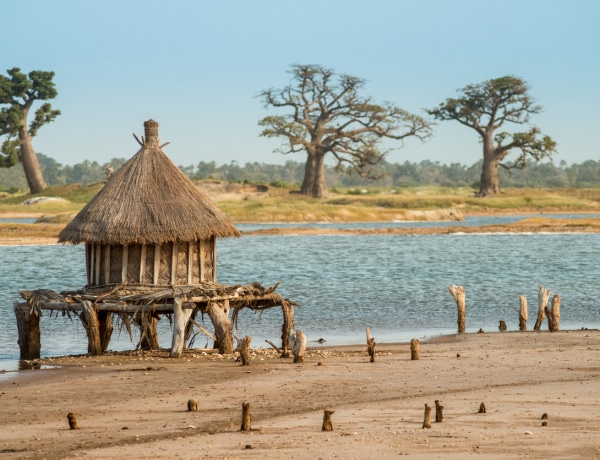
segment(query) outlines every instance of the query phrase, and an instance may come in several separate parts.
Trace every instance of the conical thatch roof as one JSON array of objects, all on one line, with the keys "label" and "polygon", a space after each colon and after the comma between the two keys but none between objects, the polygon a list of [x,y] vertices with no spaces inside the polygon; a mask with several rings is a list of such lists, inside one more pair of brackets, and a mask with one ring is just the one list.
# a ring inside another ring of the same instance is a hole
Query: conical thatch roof
[{"label": "conical thatch roof", "polygon": [[172,241],[192,242],[213,237],[226,237],[241,236],[238,231],[223,212],[218,209],[207,196],[198,189],[163,152],[159,145],[157,122],[150,120],[144,123],[146,136],[141,149],[111,177],[103,188],[60,233],[58,242],[78,244],[83,242],[116,245],[147,244],[160,244]]}]

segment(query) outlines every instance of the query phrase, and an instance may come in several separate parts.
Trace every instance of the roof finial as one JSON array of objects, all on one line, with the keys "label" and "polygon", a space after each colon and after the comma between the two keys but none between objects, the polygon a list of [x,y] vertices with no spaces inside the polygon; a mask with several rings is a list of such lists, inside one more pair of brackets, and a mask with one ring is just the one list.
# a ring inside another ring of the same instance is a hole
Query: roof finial
[{"label": "roof finial", "polygon": [[158,147],[158,123],[151,119],[145,122],[144,121],[145,135],[145,147]]}]

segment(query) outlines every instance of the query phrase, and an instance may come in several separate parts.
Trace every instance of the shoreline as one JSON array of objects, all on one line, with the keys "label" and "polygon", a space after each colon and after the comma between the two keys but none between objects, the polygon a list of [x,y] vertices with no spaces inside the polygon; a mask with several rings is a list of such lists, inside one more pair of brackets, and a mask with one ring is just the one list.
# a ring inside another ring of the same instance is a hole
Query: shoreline
[{"label": "shoreline", "polygon": [[[81,355],[51,360],[61,368],[27,371],[15,381],[0,380],[0,396],[5,417],[0,418],[0,452],[13,458],[58,459],[83,456],[94,459],[191,458],[376,458],[405,455],[415,458],[463,458],[474,454],[489,458],[595,458],[600,456],[600,433],[596,416],[600,406],[597,387],[600,365],[600,332],[594,330],[452,334],[420,342],[420,360],[411,360],[409,343],[376,344],[376,361],[370,364],[365,345],[335,346],[310,346],[304,364],[293,364],[292,360],[278,358],[274,352],[254,350],[251,366],[242,366],[233,358],[193,350],[174,360],[149,351],[97,357]],[[436,423],[432,412],[431,429],[423,429],[424,403],[433,408],[436,399],[444,406],[442,422]],[[251,403],[252,432],[240,431],[242,402]],[[334,410],[332,432],[321,432],[324,409]],[[66,414],[76,412],[79,430],[69,430]],[[198,400],[199,412],[187,412],[187,400]],[[485,403],[486,413],[478,413],[481,403]]]}]

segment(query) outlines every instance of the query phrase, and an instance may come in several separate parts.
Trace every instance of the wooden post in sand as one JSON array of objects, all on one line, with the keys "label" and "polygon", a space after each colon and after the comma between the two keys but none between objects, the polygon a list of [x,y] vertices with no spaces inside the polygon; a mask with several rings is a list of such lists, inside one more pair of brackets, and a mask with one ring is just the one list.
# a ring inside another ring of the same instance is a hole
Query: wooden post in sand
[{"label": "wooden post in sand", "polygon": [[77,424],[76,416],[75,412],[72,412],[72,411],[67,414],[68,424],[69,422],[69,428],[72,430],[77,429],[79,428]]},{"label": "wooden post in sand", "polygon": [[411,360],[418,360],[419,358],[419,340],[417,339],[412,339],[411,342]]},{"label": "wooden post in sand", "polygon": [[486,413],[486,408],[484,403],[482,402],[480,405],[478,413]]},{"label": "wooden post in sand", "polygon": [[187,410],[190,411],[198,411],[199,409],[199,404],[197,400],[189,399],[187,405]]},{"label": "wooden post in sand", "polygon": [[179,358],[182,354],[185,343],[185,334],[188,321],[194,309],[183,309],[183,300],[179,297],[174,297],[173,318],[173,327],[172,344],[170,354],[170,358]]},{"label": "wooden post in sand", "polygon": [[283,314],[282,337],[282,351],[281,358],[289,358],[291,346],[290,345],[290,334],[294,329],[294,308],[290,301],[284,300],[281,307]]},{"label": "wooden post in sand", "polygon": [[527,327],[526,323],[528,319],[528,309],[527,300],[525,296],[524,295],[520,295],[520,300],[519,323],[519,330],[522,331],[527,331]]},{"label": "wooden post in sand", "polygon": [[431,428],[431,410],[432,408],[426,404],[425,405],[424,416],[424,420],[422,428]]},{"label": "wooden post in sand", "polygon": [[371,336],[371,332],[369,327],[366,328],[366,333],[367,351],[370,357],[370,362],[375,362],[375,348],[376,344],[375,339]]},{"label": "wooden post in sand", "polygon": [[94,356],[98,356],[102,354],[102,347],[100,333],[100,327],[96,307],[88,300],[84,300],[82,303],[83,310],[82,311],[81,319],[85,329],[88,340],[88,353]]},{"label": "wooden post in sand", "polygon": [[31,360],[40,358],[41,345],[40,336],[39,316],[32,306],[27,303],[19,303],[15,305],[14,310],[17,322],[18,334],[18,342],[20,349],[20,360]]},{"label": "wooden post in sand", "polygon": [[323,418],[322,431],[333,431],[333,428],[331,420],[331,416],[335,411],[327,409],[324,412]]},{"label": "wooden post in sand", "polygon": [[544,286],[540,286],[538,294],[538,303],[539,305],[536,322],[534,326],[534,331],[539,331],[541,327],[542,322],[545,316],[545,308],[547,304],[551,291],[544,288]]},{"label": "wooden post in sand", "polygon": [[439,401],[440,400],[435,400],[436,411],[435,420],[436,423],[441,423],[443,419],[443,410],[444,406],[441,405]]},{"label": "wooden post in sand", "polygon": [[251,431],[251,422],[250,403],[248,402],[244,402],[242,408],[242,422],[241,426],[240,431]]},{"label": "wooden post in sand", "polygon": [[549,332],[555,332],[559,330],[560,312],[560,298],[558,294],[554,294],[552,301],[552,304],[551,308],[545,307],[546,314],[548,321]]},{"label": "wooden post in sand", "polygon": [[247,366],[251,365],[250,364],[251,359],[250,354],[250,345],[252,337],[248,336],[245,336],[242,340],[242,342],[240,350],[240,355],[242,363],[242,365]]},{"label": "wooden post in sand", "polygon": [[465,292],[462,286],[451,285],[448,289],[453,297],[457,305],[457,311],[458,315],[457,319],[458,329],[458,333],[465,333],[465,319],[466,315],[465,308]]},{"label": "wooden post in sand", "polygon": [[304,363],[304,358],[306,346],[306,336],[301,330],[297,330],[295,334],[291,333],[290,336],[290,341],[294,358],[294,363]]}]

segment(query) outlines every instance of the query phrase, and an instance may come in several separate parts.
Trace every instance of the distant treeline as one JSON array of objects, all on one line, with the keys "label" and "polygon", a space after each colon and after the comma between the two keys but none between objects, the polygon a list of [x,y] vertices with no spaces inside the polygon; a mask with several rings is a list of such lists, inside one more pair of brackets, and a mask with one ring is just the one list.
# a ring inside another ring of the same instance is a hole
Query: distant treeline
[{"label": "distant treeline", "polygon": [[[326,176],[328,188],[367,187],[399,187],[433,185],[448,187],[477,187],[482,165],[481,161],[469,166],[462,165],[458,163],[445,164],[426,160],[419,162],[383,163],[379,166],[383,177],[377,181],[338,173],[327,167]],[[562,160],[558,166],[552,163],[529,164],[524,170],[500,171],[500,183],[503,188],[600,188],[600,161],[589,160],[579,164],[568,165]],[[218,165],[214,162],[202,162],[195,165],[179,167],[191,179],[214,179],[232,182],[243,182],[269,184],[284,186],[299,187],[304,175],[304,163],[289,161],[282,165],[253,162],[242,165],[234,161],[228,164]],[[103,180],[106,176],[106,168],[110,164],[116,172],[126,160],[118,158],[112,159],[110,163],[101,164],[88,161],[74,165],[63,165],[42,154],[38,154],[44,177],[48,185],[63,185],[69,183],[89,184]],[[28,189],[21,164],[17,164],[10,169],[0,168],[0,191],[15,191]]]}]

